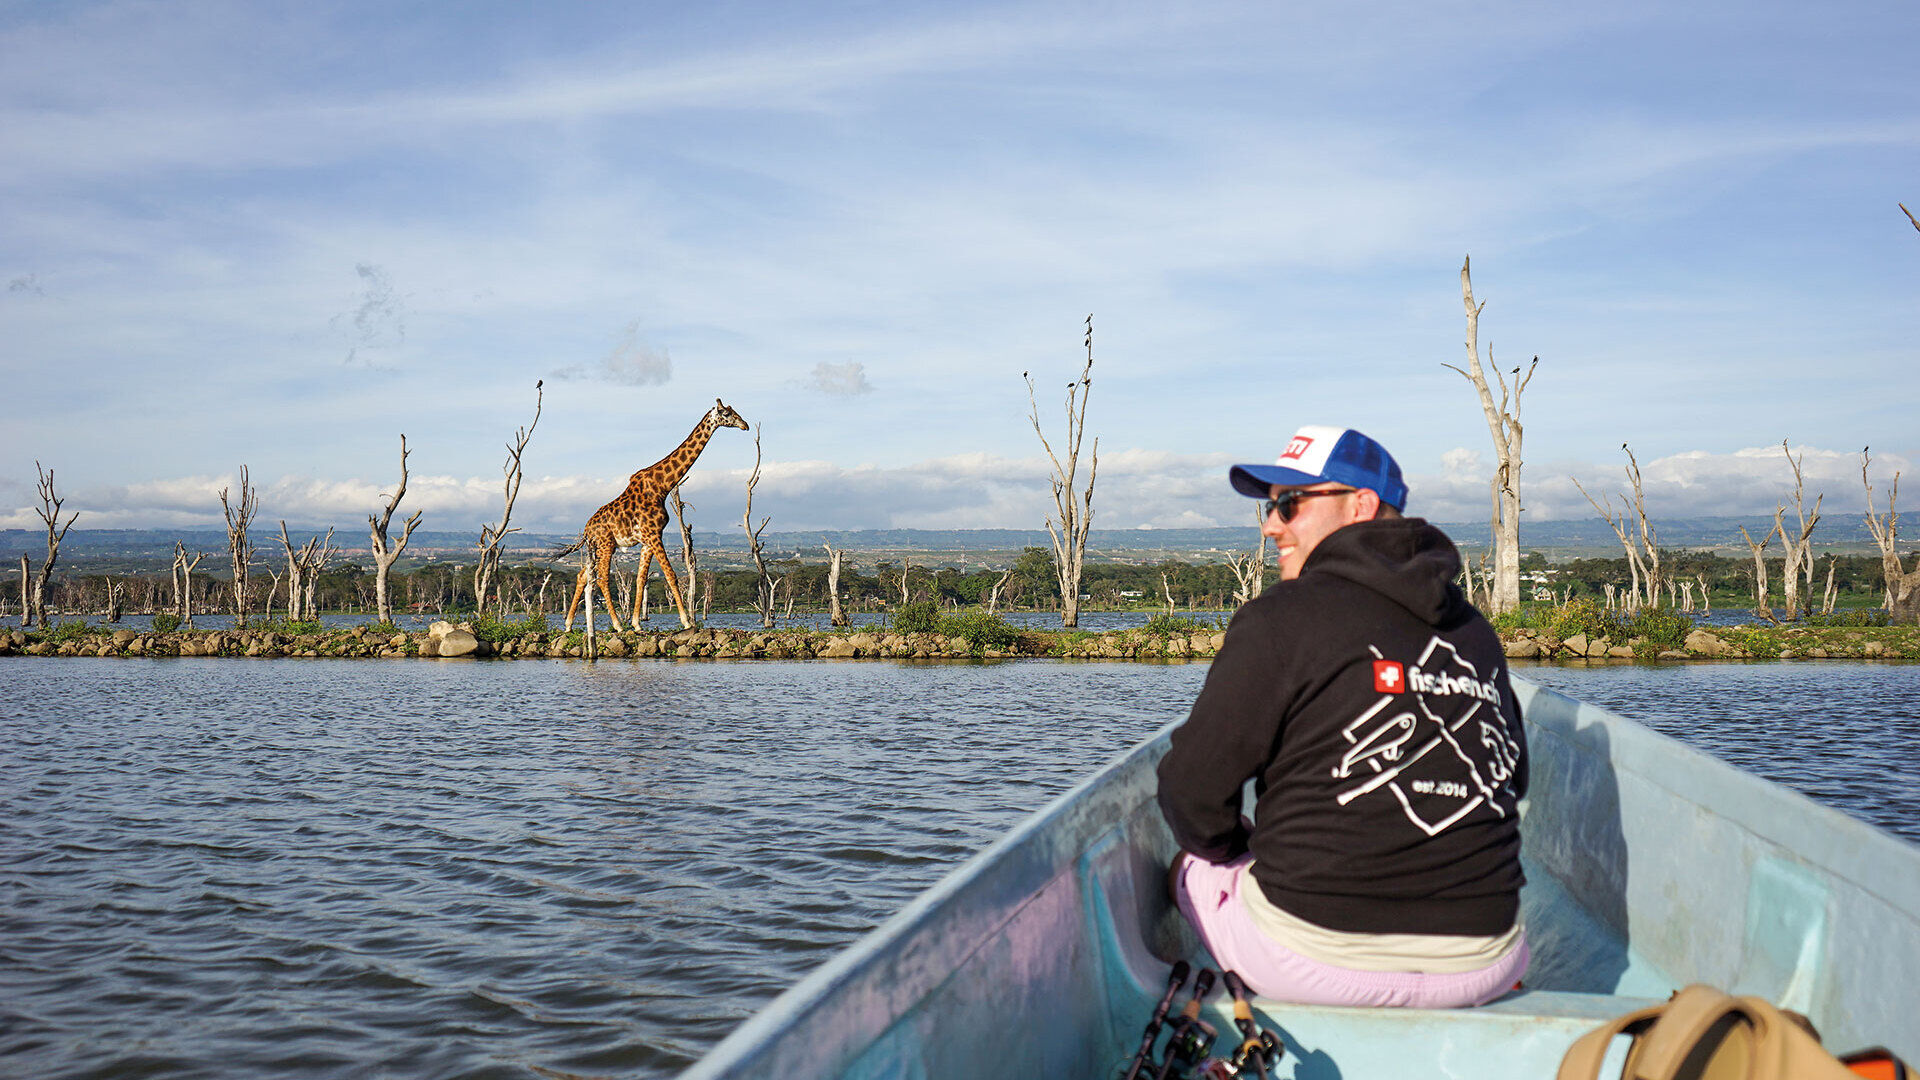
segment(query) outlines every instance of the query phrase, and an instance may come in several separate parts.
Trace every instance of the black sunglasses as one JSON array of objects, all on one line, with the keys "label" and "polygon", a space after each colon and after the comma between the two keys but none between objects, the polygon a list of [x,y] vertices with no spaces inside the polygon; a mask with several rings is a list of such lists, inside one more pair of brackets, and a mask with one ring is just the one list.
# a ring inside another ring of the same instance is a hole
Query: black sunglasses
[{"label": "black sunglasses", "polygon": [[1266,515],[1278,514],[1281,522],[1286,523],[1292,521],[1298,511],[1298,501],[1308,498],[1352,493],[1359,489],[1349,488],[1337,489],[1311,490],[1296,490],[1287,492],[1275,498],[1261,501],[1263,520]]}]

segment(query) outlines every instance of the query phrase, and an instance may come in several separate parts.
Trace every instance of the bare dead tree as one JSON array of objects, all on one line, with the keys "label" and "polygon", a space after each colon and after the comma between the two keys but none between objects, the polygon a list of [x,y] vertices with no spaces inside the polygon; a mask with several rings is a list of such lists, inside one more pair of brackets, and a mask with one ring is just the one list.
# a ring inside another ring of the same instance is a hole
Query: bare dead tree
[{"label": "bare dead tree", "polygon": [[303,562],[305,569],[303,604],[304,617],[310,620],[319,618],[319,610],[316,604],[316,593],[320,577],[331,559],[340,549],[332,543],[333,527],[329,527],[324,537],[311,539],[303,547]]},{"label": "bare dead tree", "polygon": [[1097,435],[1089,454],[1089,470],[1084,491],[1077,490],[1077,470],[1084,434],[1086,410],[1090,395],[1093,354],[1093,315],[1086,318],[1085,341],[1086,361],[1079,379],[1068,384],[1066,397],[1065,462],[1055,451],[1042,428],[1032,376],[1023,372],[1029,390],[1031,422],[1049,458],[1052,471],[1050,481],[1056,512],[1045,521],[1055,556],[1055,567],[1060,589],[1062,628],[1077,628],[1080,592],[1086,542],[1093,516],[1092,501],[1097,472]]},{"label": "bare dead tree", "polygon": [[65,499],[57,493],[53,470],[43,468],[36,459],[36,468],[39,477],[37,491],[42,504],[35,512],[43,521],[46,531],[46,557],[39,569],[31,590],[32,622],[43,627],[50,625],[46,613],[46,586],[57,561],[60,546],[66,534],[78,516],[77,511],[70,514],[61,522],[61,507]]},{"label": "bare dead tree", "polygon": [[[1613,509],[1611,493],[1603,493],[1603,500],[1597,500],[1587,492],[1577,479],[1570,477],[1581,492],[1600,514],[1614,532],[1625,550],[1631,576],[1630,602],[1637,607],[1643,576],[1642,566],[1639,552],[1627,529],[1629,524],[1624,506],[1617,517]],[[1612,595],[1610,591],[1608,606],[1613,607]]]},{"label": "bare dead tree", "polygon": [[[1622,443],[1630,463],[1624,468],[1632,493],[1631,498],[1621,495],[1621,508],[1616,518],[1612,503],[1613,495],[1604,493],[1598,501],[1573,477],[1576,487],[1614,531],[1626,554],[1632,581],[1626,605],[1629,609],[1660,605],[1662,593],[1674,591],[1661,569],[1657,535],[1645,510],[1642,476],[1630,447]],[[1635,517],[1629,518],[1629,509]]]},{"label": "bare dead tree", "polygon": [[1837,555],[1829,552],[1829,569],[1822,597],[1821,615],[1826,616],[1832,615],[1837,601],[1836,574],[1837,570]]},{"label": "bare dead tree", "polygon": [[369,515],[371,551],[375,566],[375,601],[378,622],[394,625],[389,585],[391,567],[407,547],[412,533],[420,522],[423,511],[416,511],[404,522],[402,534],[397,540],[389,540],[389,529],[393,515],[406,493],[408,477],[407,460],[409,453],[404,432],[401,439],[400,481],[394,493],[386,502],[378,515]]},{"label": "bare dead tree", "polygon": [[693,542],[693,531],[686,512],[694,508],[683,502],[680,492],[680,486],[676,485],[671,494],[675,517],[680,534],[682,558],[685,569],[685,603],[689,612],[695,611],[701,590],[697,573],[697,558]]},{"label": "bare dead tree", "polygon": [[[1236,581],[1234,599],[1236,608],[1262,593],[1264,586],[1265,548],[1267,539],[1264,532],[1257,532],[1256,548],[1246,556],[1231,555],[1227,556],[1228,566]],[[1263,525],[1261,512],[1257,507],[1254,513],[1257,526]]]},{"label": "bare dead tree", "polygon": [[30,578],[30,558],[23,553],[20,558],[20,575],[21,627],[25,628],[33,625]]},{"label": "bare dead tree", "polygon": [[107,575],[104,579],[105,597],[106,601],[105,620],[110,623],[119,623],[122,618],[121,606],[126,593],[126,585],[124,581],[116,584],[111,577]]},{"label": "bare dead tree", "polygon": [[1793,499],[1799,530],[1797,538],[1784,523],[1784,505],[1776,506],[1776,528],[1783,542],[1784,554],[1782,585],[1787,618],[1792,619],[1801,616],[1799,587],[1803,578],[1807,586],[1806,613],[1810,613],[1813,600],[1812,592],[1813,562],[1810,537],[1820,518],[1819,506],[1823,496],[1818,496],[1810,520],[1804,508],[1804,485],[1800,462],[1792,453],[1787,441],[1783,440],[1782,446],[1793,472],[1795,483]]},{"label": "bare dead tree", "polygon": [[901,605],[905,605],[910,602],[910,589],[909,578],[911,566],[910,556],[903,555],[900,576]]},{"label": "bare dead tree", "polygon": [[1711,602],[1707,576],[1703,573],[1698,573],[1696,577],[1701,591],[1701,608],[1703,616],[1711,613]]},{"label": "bare dead tree", "polygon": [[843,608],[840,592],[839,583],[845,551],[825,544],[825,549],[828,556],[827,590],[829,595],[830,625],[836,627],[845,627],[850,625],[850,619]]},{"label": "bare dead tree", "polygon": [[1896,508],[1899,472],[1895,473],[1888,495],[1887,512],[1884,521],[1876,512],[1873,501],[1873,489],[1868,474],[1871,447],[1863,449],[1862,476],[1866,491],[1867,506],[1866,521],[1882,557],[1885,592],[1884,604],[1890,615],[1890,620],[1895,623],[1920,622],[1920,559],[1916,559],[1912,571],[1903,570],[1902,560],[1896,549],[1898,520]]},{"label": "bare dead tree", "polygon": [[293,622],[317,616],[313,609],[313,593],[319,572],[335,549],[330,541],[334,531],[330,526],[324,537],[312,537],[297,550],[291,542],[284,518],[280,523],[280,535],[287,564],[288,599],[287,618]]},{"label": "bare dead tree", "polygon": [[[516,429],[515,440],[507,445],[507,457],[503,465],[504,481],[504,501],[502,517],[497,525],[483,525],[479,542],[480,556],[475,569],[475,593],[477,610],[485,612],[490,589],[499,569],[502,543],[509,533],[519,531],[509,525],[511,514],[522,480],[522,463],[524,451],[539,421],[543,405],[543,380],[536,380],[536,415],[527,427]],[[611,607],[614,597],[603,597],[604,602]]]},{"label": "bare dead tree", "polygon": [[192,573],[206,556],[206,552],[195,553],[189,561],[184,544],[176,540],[172,567],[176,612],[185,627],[192,628]]},{"label": "bare dead tree", "polygon": [[248,466],[242,464],[239,475],[240,496],[237,504],[230,502],[230,488],[223,488],[219,495],[226,519],[233,576],[232,597],[235,626],[243,626],[247,623],[249,586],[248,571],[254,552],[248,533],[249,526],[258,509],[257,492],[250,483]]},{"label": "bare dead tree", "polygon": [[1627,443],[1622,443],[1629,460],[1627,471],[1632,490],[1633,505],[1638,521],[1638,536],[1642,548],[1641,557],[1646,573],[1645,594],[1648,607],[1659,606],[1660,593],[1667,580],[1662,571],[1659,546],[1644,505],[1642,478],[1636,459]]},{"label": "bare dead tree", "polygon": [[1899,207],[1916,229],[1920,231],[1920,219],[1916,219],[1911,211],[1909,211],[1902,202]]},{"label": "bare dead tree", "polygon": [[1473,384],[1493,441],[1496,458],[1495,473],[1491,481],[1495,507],[1493,523],[1495,550],[1493,583],[1490,589],[1492,613],[1501,613],[1519,606],[1519,522],[1522,509],[1520,486],[1524,429],[1520,421],[1521,397],[1539,362],[1536,355],[1523,372],[1515,367],[1510,395],[1507,378],[1494,363],[1491,345],[1488,358],[1501,393],[1497,405],[1477,351],[1478,320],[1485,302],[1475,303],[1470,280],[1470,257],[1463,261],[1461,284],[1467,323],[1466,330],[1467,369],[1450,364],[1442,365],[1459,373]]},{"label": "bare dead tree", "polygon": [[990,588],[985,610],[989,615],[995,612],[1003,589],[1013,577],[1014,567],[1009,567]]},{"label": "bare dead tree", "polygon": [[1754,561],[1755,599],[1755,614],[1774,622],[1778,621],[1768,600],[1768,580],[1766,564],[1763,553],[1773,537],[1779,533],[1779,513],[1777,508],[1775,525],[1757,543],[1753,540],[1744,525],[1738,527]]},{"label": "bare dead tree", "polygon": [[748,537],[751,556],[757,568],[756,602],[763,628],[771,628],[775,625],[774,616],[773,579],[766,564],[760,537],[771,518],[763,518],[758,527],[753,526],[751,507],[753,495],[761,474],[761,451],[760,428],[755,426],[755,464],[746,484],[746,506],[743,516],[743,527]]}]

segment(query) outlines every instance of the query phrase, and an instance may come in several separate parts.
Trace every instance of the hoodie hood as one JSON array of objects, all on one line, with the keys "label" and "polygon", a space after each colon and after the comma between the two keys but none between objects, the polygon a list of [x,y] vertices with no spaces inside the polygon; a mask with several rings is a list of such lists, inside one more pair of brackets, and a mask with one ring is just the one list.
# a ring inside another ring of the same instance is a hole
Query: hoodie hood
[{"label": "hoodie hood", "polygon": [[1442,531],[1421,518],[1401,518],[1354,523],[1329,534],[1316,547],[1302,567],[1301,576],[1326,574],[1350,580],[1383,595],[1431,626],[1442,627],[1454,624],[1474,610],[1456,583],[1462,564],[1458,549]]}]

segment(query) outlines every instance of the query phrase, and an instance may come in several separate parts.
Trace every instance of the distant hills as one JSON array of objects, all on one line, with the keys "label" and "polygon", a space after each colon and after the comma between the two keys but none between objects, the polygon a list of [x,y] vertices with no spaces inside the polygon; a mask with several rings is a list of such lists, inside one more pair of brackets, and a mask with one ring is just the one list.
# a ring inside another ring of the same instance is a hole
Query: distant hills
[{"label": "distant hills", "polygon": [[[868,530],[766,532],[761,536],[765,549],[782,557],[824,558],[823,544],[845,549],[863,562],[908,557],[919,564],[993,562],[1031,546],[1049,547],[1045,529],[924,530],[920,529],[872,529]],[[61,547],[61,570],[122,572],[166,568],[177,539],[191,550],[224,554],[228,540],[224,530],[72,530]],[[1092,530],[1088,543],[1090,560],[1117,562],[1160,561],[1171,557],[1208,562],[1253,546],[1252,527],[1194,529]],[[1607,524],[1597,518],[1529,523],[1522,532],[1522,547],[1556,560],[1621,554],[1619,542]],[[1772,527],[1772,518],[1722,517],[1655,521],[1661,547],[1745,555],[1738,528],[1743,525],[1757,538]],[[1861,514],[1824,516],[1813,536],[1819,552],[1870,553],[1876,550]],[[407,563],[471,557],[476,549],[477,531],[446,532],[422,530],[415,532],[406,557]],[[45,536],[39,531],[0,529],[0,573],[16,569],[23,553],[37,562],[45,555]],[[509,561],[526,561],[573,539],[573,535],[517,533],[508,538]],[[747,550],[745,535],[737,529],[696,533],[695,546],[725,562]],[[1490,541],[1486,522],[1440,524],[1463,547],[1485,547]],[[342,562],[367,555],[366,529],[335,533],[343,548]],[[280,557],[279,536],[256,529],[252,538],[260,559]],[[296,541],[323,530],[298,529]],[[678,536],[668,535],[669,548],[678,548]],[[1776,540],[1768,554],[1780,550]]]}]

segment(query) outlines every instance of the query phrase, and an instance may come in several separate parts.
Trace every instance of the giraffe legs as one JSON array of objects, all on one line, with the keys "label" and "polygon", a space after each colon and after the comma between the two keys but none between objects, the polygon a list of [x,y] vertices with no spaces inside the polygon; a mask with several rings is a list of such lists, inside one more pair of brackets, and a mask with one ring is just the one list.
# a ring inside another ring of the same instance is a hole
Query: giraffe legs
[{"label": "giraffe legs", "polygon": [[[655,535],[648,544],[646,552],[657,556],[684,629],[691,629],[694,625],[689,613],[675,572],[671,561],[667,556],[659,536]],[[643,553],[643,566],[648,555]]]},{"label": "giraffe legs", "polygon": [[[615,549],[610,545],[595,543],[590,547],[590,562],[581,568],[577,576],[573,596],[568,608],[564,632],[571,632],[575,615],[579,608],[591,575],[598,588],[614,628],[618,632],[625,632],[609,584],[609,574]],[[590,607],[585,614],[587,619],[594,618]]]},{"label": "giraffe legs", "polygon": [[636,630],[643,620],[641,610],[645,600],[645,593],[650,566],[654,553],[652,547],[642,545],[639,566],[636,576],[631,618]]}]

